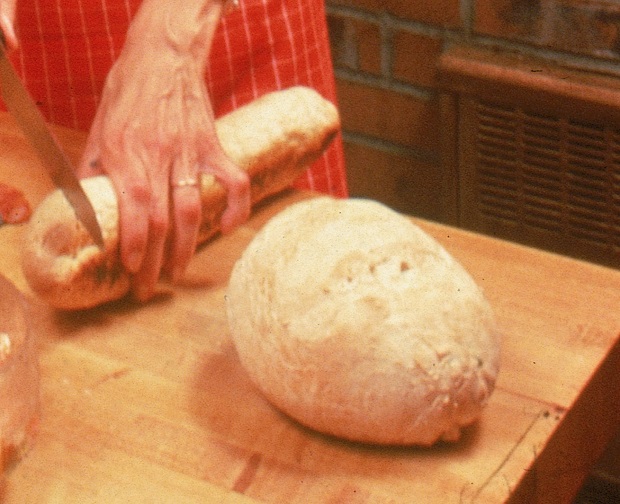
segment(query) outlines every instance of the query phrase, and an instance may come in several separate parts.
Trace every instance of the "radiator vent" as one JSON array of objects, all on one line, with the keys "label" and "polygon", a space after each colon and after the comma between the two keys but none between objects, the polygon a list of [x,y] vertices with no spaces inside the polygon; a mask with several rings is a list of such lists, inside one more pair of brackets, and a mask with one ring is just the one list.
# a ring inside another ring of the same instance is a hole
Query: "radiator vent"
[{"label": "radiator vent", "polygon": [[[604,103],[594,103],[598,89],[588,82],[588,89],[574,88],[572,80],[567,87],[566,71],[560,72],[560,77],[520,58],[509,67],[482,59],[471,60],[469,51],[467,59],[458,54],[458,62],[444,58],[444,73],[448,75],[453,99],[443,101],[454,118],[444,115],[446,125],[455,124],[451,141],[443,146],[456,152],[443,158],[455,160],[456,166],[447,168],[458,181],[456,192],[458,223],[463,226],[500,237],[610,265],[620,266],[620,111],[620,90],[615,103],[609,87],[604,88]],[[579,73],[580,80],[588,77]],[[586,85],[579,81],[577,87]]]}]

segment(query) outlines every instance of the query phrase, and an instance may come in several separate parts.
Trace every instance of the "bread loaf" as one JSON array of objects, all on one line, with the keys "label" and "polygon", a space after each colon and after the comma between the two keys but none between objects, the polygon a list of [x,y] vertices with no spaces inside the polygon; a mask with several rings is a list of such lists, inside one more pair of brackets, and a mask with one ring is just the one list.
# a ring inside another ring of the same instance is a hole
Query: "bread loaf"
[{"label": "bread loaf", "polygon": [[[110,181],[105,175],[83,180],[82,184],[95,209],[101,227],[105,245],[103,249],[97,247],[84,227],[76,218],[73,210],[60,190],[54,191],[35,209],[27,228],[23,245],[23,271],[32,290],[49,304],[60,309],[74,310],[92,307],[124,296],[130,288],[130,278],[121,265],[119,257],[118,211],[116,196]],[[231,159],[249,173],[251,180],[251,199],[255,203],[288,187],[324,150],[339,130],[339,117],[335,107],[313,90],[302,86],[269,94],[216,120],[216,128],[221,144]],[[218,232],[220,219],[226,207],[226,190],[212,176],[204,175],[201,180],[202,221],[198,239],[203,242]]]},{"label": "bread loaf", "polygon": [[340,200],[324,197],[295,204],[274,217],[258,233],[234,267],[226,296],[230,331],[241,362],[254,383],[273,404],[302,424],[324,433],[355,441],[391,445],[430,445],[439,440],[456,441],[463,427],[476,421],[492,392],[499,369],[500,339],[491,308],[475,281],[443,247],[408,219],[375,202],[363,200]]}]

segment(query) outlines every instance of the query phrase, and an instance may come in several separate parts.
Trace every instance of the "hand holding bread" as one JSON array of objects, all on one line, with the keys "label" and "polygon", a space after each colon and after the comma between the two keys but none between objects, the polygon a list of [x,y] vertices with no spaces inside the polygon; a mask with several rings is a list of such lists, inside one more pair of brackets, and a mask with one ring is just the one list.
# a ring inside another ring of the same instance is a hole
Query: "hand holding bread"
[{"label": "hand holding bread", "polygon": [[[103,249],[98,248],[75,216],[73,210],[60,191],[54,191],[35,209],[25,234],[22,257],[24,274],[33,291],[46,302],[57,308],[71,310],[83,309],[121,298],[130,290],[130,275],[122,268],[119,258],[118,206],[115,194],[108,177],[101,176],[83,180],[82,184],[95,208],[102,231],[105,245]],[[222,146],[232,160],[247,171],[251,179],[251,199],[255,203],[288,187],[324,150],[339,130],[339,118],[336,108],[314,91],[304,87],[297,87],[269,94],[216,120],[216,128]],[[200,182],[202,213],[199,241],[203,242],[217,233],[227,203],[225,189],[211,176],[203,176]]]}]

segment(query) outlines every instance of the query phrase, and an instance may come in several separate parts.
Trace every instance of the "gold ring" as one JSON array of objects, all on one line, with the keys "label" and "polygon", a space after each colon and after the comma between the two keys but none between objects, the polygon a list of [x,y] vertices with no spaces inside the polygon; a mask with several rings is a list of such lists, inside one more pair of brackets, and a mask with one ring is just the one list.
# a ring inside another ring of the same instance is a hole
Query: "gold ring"
[{"label": "gold ring", "polygon": [[177,182],[173,182],[170,186],[174,188],[185,187],[198,187],[198,181],[197,179],[192,177],[188,177],[188,178],[178,180]]}]

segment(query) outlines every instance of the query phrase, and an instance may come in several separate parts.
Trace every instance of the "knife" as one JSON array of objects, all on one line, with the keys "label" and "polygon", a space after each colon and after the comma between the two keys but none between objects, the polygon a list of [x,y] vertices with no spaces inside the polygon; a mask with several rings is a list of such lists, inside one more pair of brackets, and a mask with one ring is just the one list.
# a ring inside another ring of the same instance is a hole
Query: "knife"
[{"label": "knife", "polygon": [[84,191],[69,160],[50,131],[40,111],[20,80],[6,54],[6,41],[4,35],[0,29],[0,91],[4,99],[5,104],[46,168],[54,184],[62,191],[74,210],[77,216],[98,246],[103,247],[103,238],[94,208]]}]

